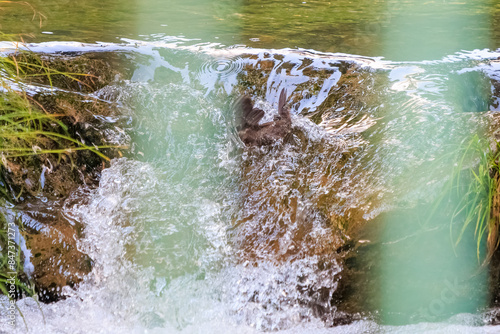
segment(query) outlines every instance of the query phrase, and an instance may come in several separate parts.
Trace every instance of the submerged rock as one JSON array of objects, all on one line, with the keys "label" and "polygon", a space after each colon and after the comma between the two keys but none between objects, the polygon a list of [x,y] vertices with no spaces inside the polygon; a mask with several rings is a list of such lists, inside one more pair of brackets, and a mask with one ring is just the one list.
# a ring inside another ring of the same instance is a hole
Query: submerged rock
[{"label": "submerged rock", "polygon": [[350,236],[364,225],[363,213],[345,202],[342,211],[332,209],[346,199],[338,196],[338,192],[346,185],[338,180],[342,167],[334,173],[334,169],[349,160],[350,153],[345,151],[344,140],[327,137],[312,139],[306,129],[292,122],[288,140],[282,145],[266,146],[244,151],[240,183],[241,203],[231,234],[231,240],[240,261],[248,266],[261,267],[275,266],[279,274],[289,278],[277,281],[276,294],[283,290],[283,297],[277,302],[265,290],[255,289],[248,302],[261,304],[264,309],[271,307],[305,307],[304,317],[314,316],[323,319],[328,325],[338,325],[358,319],[359,315],[340,311],[337,290],[342,277],[345,258],[352,252],[355,242]]},{"label": "submerged rock", "polygon": [[[239,136],[249,148],[243,151],[239,192],[241,196],[239,210],[235,218],[230,236],[236,252],[238,261],[251,268],[276,271],[276,281],[272,286],[260,289],[259,284],[247,282],[241,293],[248,296],[248,307],[258,303],[263,310],[278,309],[284,312],[297,312],[304,318],[316,317],[333,326],[348,323],[360,318],[359,309],[350,304],[349,284],[345,278],[346,266],[356,258],[359,235],[370,216],[365,216],[376,204],[376,190],[368,187],[369,171],[358,168],[357,155],[363,141],[361,133],[374,123],[364,111],[366,107],[379,102],[373,87],[376,77],[368,70],[363,70],[357,62],[346,60],[310,59],[305,56],[297,62],[281,54],[264,54],[243,56],[245,64],[238,77],[239,81],[238,93],[253,98],[257,107],[249,97],[240,98],[236,107],[243,113],[242,121],[236,121]],[[265,136],[259,123],[270,103],[262,101],[279,101],[278,110],[285,104],[277,97],[276,88],[287,84],[288,102],[291,114],[289,130],[267,142],[259,139]],[[263,313],[255,312],[271,328],[281,328]],[[268,145],[285,136],[284,145]]]},{"label": "submerged rock", "polygon": [[282,83],[290,83],[293,89],[287,88],[287,100],[292,114],[299,114],[306,117],[329,131],[333,132],[343,124],[348,125],[353,124],[361,118],[363,110],[370,106],[374,106],[380,103],[380,95],[374,89],[377,76],[372,71],[363,69],[363,64],[354,60],[316,57],[307,58],[307,54],[294,58],[279,54],[264,53],[257,55],[242,55],[244,62],[243,69],[238,75],[238,83],[237,92],[241,95],[247,95],[259,99],[270,100],[273,93]]}]

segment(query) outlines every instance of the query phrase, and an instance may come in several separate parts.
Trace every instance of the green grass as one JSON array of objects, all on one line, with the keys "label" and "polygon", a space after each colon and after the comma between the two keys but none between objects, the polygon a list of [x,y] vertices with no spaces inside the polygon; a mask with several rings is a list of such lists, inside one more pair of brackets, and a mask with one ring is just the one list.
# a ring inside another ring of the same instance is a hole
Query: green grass
[{"label": "green grass", "polygon": [[[60,161],[67,156],[74,168],[72,153],[83,150],[91,151],[104,160],[110,160],[99,150],[117,146],[88,146],[70,136],[67,126],[59,119],[64,115],[52,114],[30,96],[24,88],[27,82],[36,81],[37,77],[52,86],[54,78],[63,76],[67,79],[81,82],[78,77],[86,74],[66,73],[51,69],[40,57],[28,51],[18,51],[17,56],[8,56],[0,57],[0,205],[5,208],[9,203],[15,203],[21,195],[12,193],[12,188],[6,181],[5,173],[9,168],[9,163],[13,163],[18,166],[30,166],[41,167],[40,160],[36,163],[33,157],[38,156],[55,161]],[[0,210],[0,293],[9,295],[7,279],[11,276],[12,269],[8,262],[14,258],[8,256],[9,237],[8,232],[8,223],[4,215]],[[15,245],[14,255],[17,274],[15,284],[16,290],[15,299],[24,296],[33,296],[35,292],[33,286],[22,272],[23,268],[22,256],[19,245]],[[15,222],[16,228],[21,229],[20,222]]]},{"label": "green grass", "polygon": [[[500,153],[499,144],[493,151],[487,141],[475,136],[466,144],[456,165],[452,171],[452,175],[444,192],[444,198],[454,197],[454,203],[459,203],[452,210],[452,222],[450,226],[450,234],[454,243],[454,247],[458,246],[462,240],[470,235],[472,230],[475,241],[478,260],[482,258],[487,263],[499,246],[498,231],[500,215],[498,202],[500,198],[498,183],[500,173],[499,162]],[[484,246],[486,246],[486,254],[483,253]]]},{"label": "green grass", "polygon": [[[60,119],[62,115],[52,114],[30,96],[24,88],[29,83],[41,78],[52,88],[54,78],[64,78],[85,85],[79,78],[89,75],[78,73],[66,73],[53,69],[46,65],[42,58],[29,51],[17,50],[15,55],[8,55],[0,56],[0,207],[7,208],[12,203],[16,202],[20,194],[13,194],[5,176],[5,172],[9,167],[9,161],[21,166],[33,163],[32,157],[38,155],[44,155],[45,159],[49,158],[60,160],[67,155],[74,167],[71,152],[86,150],[91,151],[104,160],[110,160],[98,149],[115,147],[113,146],[88,146],[70,136],[67,127]],[[13,222],[7,220],[3,210],[0,210],[0,293],[6,295],[11,299],[16,299],[36,294],[34,286],[23,272],[23,263],[22,252],[19,244],[13,242],[12,232],[19,233],[22,228],[22,222],[18,221]],[[45,17],[40,14],[27,2],[0,1],[0,11],[2,5],[20,5],[30,7],[33,11],[33,19],[37,18],[41,21]],[[5,41],[13,38],[0,32],[0,39]],[[15,276],[13,293],[10,277]],[[27,325],[23,315],[16,306],[28,330]],[[19,38],[22,40],[22,36],[15,36]]]},{"label": "green grass", "polygon": [[23,87],[23,80],[36,76],[44,76],[52,87],[52,76],[65,76],[70,79],[78,81],[77,76],[83,74],[68,73],[52,70],[38,57],[32,54],[29,56],[30,62],[21,62],[12,57],[0,57],[0,87],[4,92],[0,97],[0,150],[3,159],[41,154],[63,154],[81,150],[89,150],[104,159],[109,160],[105,155],[100,152],[98,148],[108,148],[112,146],[88,146],[70,137],[64,124],[57,119],[58,115],[50,114],[22,90],[12,90],[13,86]]}]

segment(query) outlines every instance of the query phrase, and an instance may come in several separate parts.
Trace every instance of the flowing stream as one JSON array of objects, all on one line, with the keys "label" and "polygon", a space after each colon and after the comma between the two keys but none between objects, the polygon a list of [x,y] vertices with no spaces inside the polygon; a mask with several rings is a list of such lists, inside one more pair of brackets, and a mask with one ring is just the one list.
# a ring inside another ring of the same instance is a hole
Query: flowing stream
[{"label": "flowing stream", "polygon": [[[302,15],[296,26],[287,30],[286,19],[268,24],[275,32],[270,34],[255,28],[280,8],[282,2],[242,4],[238,2],[174,2],[170,10],[151,0],[140,6],[130,1],[105,3],[118,24],[97,10],[94,21],[86,17],[76,23],[84,33],[72,29],[62,0],[41,4],[50,14],[43,29],[23,26],[38,31],[28,49],[37,52],[70,56],[91,52],[111,52],[123,55],[134,68],[130,79],[116,81],[91,96],[120,105],[121,114],[112,120],[122,127],[115,140],[128,143],[131,151],[104,170],[97,189],[80,188],[64,204],[63,216],[83,224],[84,234],[77,244],[93,261],[92,271],[76,289],[64,288],[65,299],[49,304],[38,304],[29,297],[17,302],[31,333],[255,333],[265,331],[284,333],[495,333],[496,327],[484,325],[488,303],[488,271],[480,271],[473,236],[453,250],[448,216],[429,219],[429,212],[445,212],[444,207],[434,206],[460,161],[460,150],[474,138],[487,142],[500,105],[491,80],[500,80],[500,53],[486,48],[498,45],[493,27],[497,10],[487,11],[488,4],[434,4],[432,9],[397,5],[390,1],[351,5],[342,1],[328,10],[323,26],[309,21],[321,14],[322,4],[307,2],[290,4],[287,15]],[[283,87],[292,113],[292,138],[270,147],[248,150],[238,138],[233,102],[242,91],[255,93],[252,97],[271,120]],[[346,254],[359,249],[357,264],[363,271],[360,291],[346,297],[344,306],[332,303],[345,283]],[[25,333],[24,321],[18,315],[16,331],[9,331],[0,318],[0,333]],[[430,14],[447,10],[452,25]],[[422,48],[407,42],[420,38],[434,41]],[[442,47],[430,36],[440,29],[444,30]],[[9,33],[20,32],[14,22],[1,25]],[[1,52],[13,51],[11,42],[0,43]],[[373,225],[377,233],[365,234],[359,231]],[[463,164],[477,166],[477,155]],[[317,42],[316,33],[328,39],[324,44]],[[455,30],[457,26],[465,27],[458,39]],[[345,27],[331,33],[324,27]],[[411,29],[425,25],[424,34]],[[107,27],[101,36],[96,25]],[[413,24],[408,13],[418,13]],[[135,30],[123,23],[135,21]],[[367,252],[380,258],[362,257]],[[56,28],[55,17],[62,17]]]}]

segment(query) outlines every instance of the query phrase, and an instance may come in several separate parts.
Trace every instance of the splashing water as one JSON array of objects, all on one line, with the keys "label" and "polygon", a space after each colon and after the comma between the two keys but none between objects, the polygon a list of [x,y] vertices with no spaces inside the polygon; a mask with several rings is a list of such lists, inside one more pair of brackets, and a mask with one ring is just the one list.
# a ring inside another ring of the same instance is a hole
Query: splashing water
[{"label": "splashing water", "polygon": [[[460,314],[440,323],[382,327],[359,314],[350,325],[325,328],[347,317],[332,301],[338,290],[344,267],[345,253],[339,246],[351,242],[348,237],[354,228],[347,223],[349,219],[368,220],[397,205],[427,200],[428,192],[423,185],[435,185],[437,190],[447,177],[448,164],[438,160],[446,150],[444,143],[463,140],[471,133],[488,125],[488,117],[483,113],[456,113],[449,104],[448,71],[462,79],[484,70],[492,77],[499,71],[489,59],[500,56],[494,53],[461,53],[437,62],[397,63],[352,56],[286,50],[228,49],[212,45],[185,45],[181,42],[135,42],[130,44],[74,45],[70,43],[33,45],[31,49],[50,50],[78,49],[85,52],[97,48],[128,52],[137,64],[132,79],[100,90],[99,97],[119,102],[130,121],[131,154],[115,161],[103,172],[98,189],[80,189],[66,203],[64,214],[85,225],[84,237],[79,241],[81,250],[94,260],[93,271],[76,290],[65,288],[66,299],[52,304],[39,306],[29,297],[18,302],[31,332],[38,333],[235,333],[251,333],[275,330],[285,333],[434,332],[469,333],[490,331],[487,327],[475,328],[483,319],[471,314]],[[230,102],[239,90],[237,83],[251,75],[251,66],[271,59],[265,89],[254,97],[269,113],[275,109],[278,87],[286,86],[293,117],[292,138],[265,149],[245,150],[236,134]],[[347,99],[336,102],[328,101],[328,93],[333,89],[341,96],[347,94],[339,88],[351,74],[365,87],[360,102]],[[394,180],[407,177],[407,168],[433,162],[434,173],[417,173],[402,189]],[[408,149],[414,137],[420,138],[426,154],[418,155]],[[397,95],[393,102],[373,103],[379,96]],[[309,81],[311,71],[323,74],[321,80]],[[425,128],[418,125],[430,121],[434,126]],[[435,70],[446,65],[446,74]],[[25,331],[19,324],[17,332]],[[387,114],[392,107],[396,112]]]}]

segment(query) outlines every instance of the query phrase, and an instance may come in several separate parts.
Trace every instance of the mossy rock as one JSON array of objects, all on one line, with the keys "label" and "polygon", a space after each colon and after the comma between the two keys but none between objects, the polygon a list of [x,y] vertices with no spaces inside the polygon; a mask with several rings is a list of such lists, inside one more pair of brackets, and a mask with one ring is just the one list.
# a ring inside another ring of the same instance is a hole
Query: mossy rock
[{"label": "mossy rock", "polygon": [[89,256],[78,250],[77,241],[81,236],[82,226],[77,222],[67,220],[61,213],[62,209],[54,201],[50,206],[40,201],[38,203],[32,202],[24,206],[24,210],[18,212],[18,216],[22,223],[22,235],[25,239],[27,248],[31,254],[29,261],[34,267],[31,277],[33,281],[40,300],[44,302],[52,302],[61,299],[62,287],[67,286],[74,288],[92,269],[92,261]]},{"label": "mossy rock", "polygon": [[[111,101],[102,100],[88,94],[96,91],[121,79],[128,79],[131,75],[130,67],[127,67],[124,57],[113,53],[95,53],[70,56],[37,55],[30,53],[21,53],[14,56],[23,70],[25,79],[29,84],[49,86],[60,89],[55,92],[42,92],[28,98],[34,110],[54,116],[54,122],[44,124],[44,130],[60,134],[77,140],[91,147],[95,147],[109,144],[105,135],[108,130],[113,130],[116,125],[106,122],[106,117],[120,115],[117,105]],[[76,150],[65,151],[60,154],[42,154],[10,159],[4,164],[3,173],[13,197],[17,197],[21,194],[31,196],[43,195],[50,197],[63,198],[81,184],[96,184],[101,170],[106,166],[105,160],[88,150]],[[55,140],[40,135],[33,146],[45,150],[64,149],[65,145],[74,146],[67,139]],[[122,156],[119,148],[99,149],[108,158]],[[44,68],[29,66],[24,64],[39,64]],[[67,75],[59,74],[43,75],[47,73],[71,73]]]},{"label": "mossy rock", "polygon": [[[61,213],[61,206],[71,193],[80,186],[85,185],[91,188],[98,185],[101,171],[107,166],[107,160],[89,150],[65,150],[65,145],[74,146],[72,142],[65,139],[55,140],[49,136],[39,136],[31,144],[34,150],[60,150],[60,153],[46,153],[27,156],[4,158],[1,174],[7,193],[6,199],[14,204],[13,211],[17,213],[20,224],[18,225],[27,248],[31,253],[30,260],[34,267],[33,273],[19,273],[25,283],[33,282],[41,301],[48,302],[59,300],[64,286],[75,287],[92,269],[92,259],[77,249],[77,241],[81,236],[79,224],[68,221]],[[22,53],[14,55],[23,76],[24,82],[46,88],[52,86],[55,90],[42,89],[40,93],[25,97],[29,107],[36,113],[53,115],[53,121],[43,123],[42,130],[71,138],[91,147],[106,145],[110,146],[108,135],[119,129],[120,123],[106,121],[110,116],[115,120],[120,120],[120,111],[116,103],[96,98],[93,93],[120,80],[125,80],[131,77],[131,67],[122,54],[116,53],[71,54],[53,55],[38,55],[30,53]],[[123,147],[111,147],[98,150],[109,159],[122,156]],[[58,72],[70,73],[68,77]]]},{"label": "mossy rock", "polygon": [[88,93],[94,92],[116,81],[130,78],[133,73],[133,68],[130,63],[126,60],[126,55],[121,53],[101,52],[83,53],[69,52],[71,53],[45,54],[37,54],[30,52],[21,52],[9,56],[15,59],[21,71],[20,78],[29,83],[55,87],[73,92]]},{"label": "mossy rock", "polygon": [[[300,73],[301,77],[309,78],[297,84],[293,91],[289,93],[287,100],[292,109],[316,123],[328,126],[329,119],[349,114],[379,102],[378,98],[373,89],[376,83],[376,79],[373,72],[362,68],[360,64],[353,61],[341,60],[323,60],[321,67],[317,67],[311,58],[303,58],[300,63],[284,61],[284,55],[274,54],[264,54],[263,56],[251,55],[242,55],[245,64],[242,71],[238,75],[238,81],[237,94],[243,94],[264,99],[270,87],[274,84],[277,76],[294,77]],[[320,105],[316,106],[312,110],[308,108],[300,108],[300,102],[322,93],[327,96]],[[324,84],[332,80],[337,82],[330,87]]]}]

